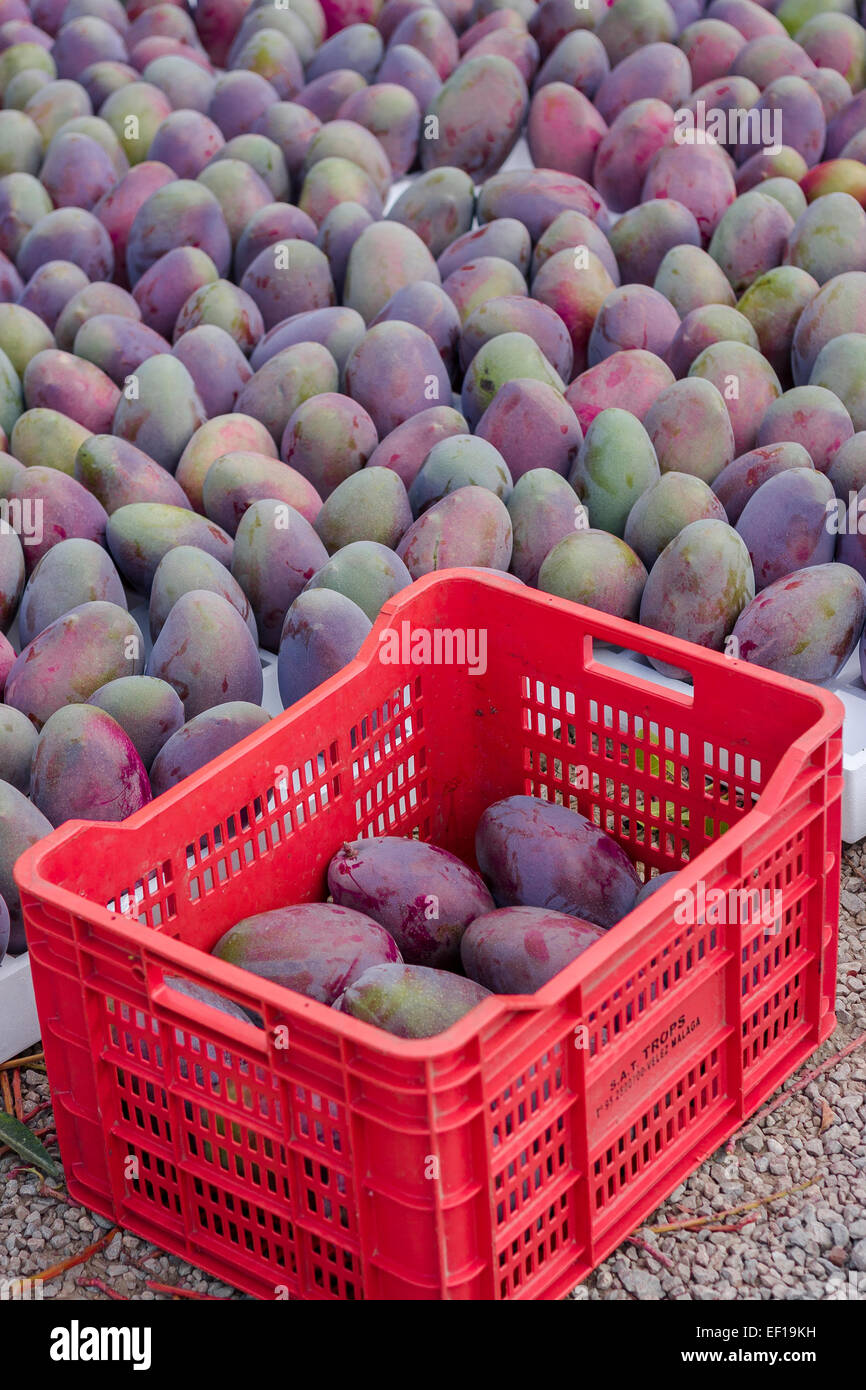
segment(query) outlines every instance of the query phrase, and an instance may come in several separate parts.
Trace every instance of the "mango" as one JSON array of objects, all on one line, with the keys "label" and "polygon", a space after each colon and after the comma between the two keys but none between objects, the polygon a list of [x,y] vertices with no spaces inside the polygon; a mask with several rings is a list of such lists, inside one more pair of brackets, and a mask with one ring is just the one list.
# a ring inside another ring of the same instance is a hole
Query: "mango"
[{"label": "mango", "polygon": [[461,168],[450,166],[435,168],[423,173],[402,192],[387,213],[388,220],[402,224],[413,231],[428,248],[432,256],[438,257],[459,237],[466,235],[471,230],[475,206],[475,192],[472,178]]},{"label": "mango", "polygon": [[336,904],[306,903],[260,913],[240,921],[219,939],[212,950],[217,958],[326,1004],[332,1004],[355,979],[371,966],[401,960],[396,944],[385,929],[363,914]]},{"label": "mango", "polygon": [[564,384],[533,340],[527,334],[510,332],[498,335],[483,345],[473,358],[464,380],[462,394],[462,410],[471,427],[475,427],[503,384],[517,377],[539,380],[560,391],[564,390]]},{"label": "mango", "polygon": [[27,467],[39,464],[54,468],[71,476],[74,472],[74,464],[78,448],[92,436],[86,428],[57,411],[43,408],[34,408],[19,416],[12,431],[9,446],[14,456]]},{"label": "mango", "polygon": [[[166,354],[158,354],[141,363],[134,375],[134,391],[129,385],[118,399],[111,432],[140,448],[169,472],[174,472],[189,441],[206,419],[205,410],[192,378],[181,362]],[[94,428],[94,433],[109,431]]]},{"label": "mango", "polygon": [[833,561],[836,539],[827,519],[835,513],[835,495],[831,482],[813,467],[783,471],[763,483],[748,500],[736,524],[736,529],[747,545],[754,570],[756,592],[760,591],[778,579],[809,566],[825,564]]},{"label": "mango", "polygon": [[231,566],[232,573],[250,602],[256,621],[260,644],[270,650],[277,651],[285,616],[291,604],[327,561],[328,553],[309,521],[291,506],[272,499],[253,502],[244,513],[238,526]]},{"label": "mango", "polygon": [[628,514],[637,499],[659,476],[659,463],[650,437],[638,419],[628,411],[614,408],[599,412],[590,425],[568,479],[576,494],[586,507],[591,527],[622,536]]},{"label": "mango", "polygon": [[230,266],[232,248],[230,234],[220,205],[213,193],[202,185],[189,179],[176,179],[153,192],[139,208],[131,224],[126,251],[126,267],[130,282],[134,285],[167,252],[184,246],[199,248],[211,258],[219,276],[225,276]]},{"label": "mango", "polygon": [[567,476],[577,458],[583,437],[576,415],[560,391],[545,382],[529,379],[519,379],[506,382],[498,391],[476,426],[476,435],[496,447],[515,481],[529,471],[544,468]]},{"label": "mango", "polygon": [[[303,341],[282,349],[256,369],[254,375],[243,387],[236,401],[236,408],[239,413],[251,416],[265,426],[275,441],[281,440],[291,415],[308,398],[322,392],[335,392],[338,387],[338,371],[336,363],[330,352],[318,343]],[[381,325],[382,330],[396,325]]]},{"label": "mango", "polygon": [[691,209],[675,198],[645,192],[641,203],[622,214],[609,232],[609,239],[618,263],[622,284],[635,283],[652,285],[666,255],[672,248],[685,244],[701,247],[703,243],[701,228]]},{"label": "mango", "polygon": [[239,281],[252,263],[263,250],[279,242],[301,240],[316,242],[318,229],[312,219],[295,206],[282,202],[271,202],[252,213],[235,245],[234,262],[235,279]]},{"label": "mango", "polygon": [[258,371],[269,359],[284,349],[305,342],[314,342],[328,350],[337,366],[341,382],[344,375],[345,364],[351,352],[364,336],[365,322],[356,311],[346,307],[334,306],[316,310],[311,310],[293,315],[265,334],[251,355],[250,362],[254,371]]},{"label": "mango", "polygon": [[716,343],[739,342],[758,350],[759,344],[757,332],[746,315],[727,305],[710,304],[696,308],[686,315],[680,325],[667,353],[667,362],[676,377],[682,378],[687,376],[693,363],[705,349]]},{"label": "mango", "polygon": [[432,339],[414,325],[397,321],[387,321],[371,327],[350,354],[345,367],[346,392],[369,414],[380,439],[415,414],[438,402],[451,400],[450,383],[446,369]]},{"label": "mango", "polygon": [[[866,345],[866,334],[843,334],[827,343],[821,350],[815,362],[810,378],[810,391],[828,390],[830,395],[840,401],[856,430],[862,429],[866,423],[866,376],[863,369],[863,350]],[[832,413],[839,421],[839,407],[835,406]]]},{"label": "mango", "polygon": [[468,368],[477,351],[492,338],[508,332],[520,332],[533,339],[543,355],[564,382],[573,377],[574,353],[571,336],[561,315],[546,304],[521,293],[517,295],[498,296],[485,300],[467,316],[463,324],[459,346],[460,365],[464,370]]},{"label": "mango", "polygon": [[[643,563],[623,540],[605,531],[588,528],[583,524],[554,545],[542,562],[538,571],[537,586],[540,590],[630,621],[636,621],[647,576]],[[576,521],[583,520],[578,513]]]},{"label": "mango", "polygon": [[447,971],[421,965],[383,964],[367,969],[348,986],[335,1004],[342,1012],[402,1038],[419,1038],[435,1036],[449,1028],[491,994],[483,986]]},{"label": "mango", "polygon": [[189,509],[190,503],[183,489],[173,476],[142,451],[126,441],[107,434],[90,434],[79,445],[73,464],[73,476],[98,500],[109,515],[123,506],[133,502],[156,502]]},{"label": "mango", "polygon": [[345,843],[328,865],[328,889],[335,903],[360,911],[377,921],[392,935],[406,963],[453,969],[460,961],[460,939],[472,919],[493,908],[493,901],[480,876],[452,854],[434,845],[393,835]]},{"label": "mango", "polygon": [[262,315],[254,300],[241,289],[227,281],[220,280],[204,286],[193,292],[180,309],[174,328],[174,341],[201,325],[212,325],[223,329],[248,357],[265,332]]},{"label": "mango", "polygon": [[501,217],[513,217],[525,225],[533,242],[537,241],[560,213],[567,210],[583,212],[607,231],[610,215],[603,200],[589,183],[575,175],[542,169],[538,170],[516,170],[495,174],[485,180],[477,199],[478,222],[483,224]]},{"label": "mango", "polygon": [[321,250],[305,239],[276,242],[260,251],[244,272],[240,287],[254,301],[261,313],[265,328],[270,330],[293,314],[330,306],[335,303],[335,291],[327,259]]},{"label": "mango", "polygon": [[18,376],[22,376],[30,360],[39,352],[54,346],[54,336],[45,322],[23,305],[11,304],[0,304],[0,347],[5,353]]},{"label": "mango", "polygon": [[[378,443],[376,428],[368,413],[347,396],[326,392],[312,397],[300,404],[289,418],[282,438],[281,453],[285,463],[298,472],[313,485],[320,504],[347,477],[364,467]],[[300,510],[304,510],[297,501],[292,503]],[[308,518],[315,521],[315,513],[310,513]]]},{"label": "mango", "polygon": [[168,341],[172,338],[177,317],[183,305],[194,291],[219,279],[219,273],[213,259],[203,250],[194,245],[171,248],[162,255],[139,277],[134,286],[133,295],[144,323]]},{"label": "mango", "polygon": [[[567,209],[555,217],[538,240],[532,253],[531,274],[533,279],[547,259],[561,250],[569,250],[573,253],[580,247],[584,247],[600,259],[614,286],[619,284],[619,270],[616,259],[607,237],[597,223],[585,213]],[[513,219],[500,219],[478,229],[472,236],[479,236],[485,232],[492,236],[502,223],[515,226],[526,232],[522,224]],[[525,275],[525,268],[521,261],[514,261]],[[502,255],[503,251],[490,252]],[[505,259],[515,259],[512,255]]]},{"label": "mango", "polygon": [[696,246],[685,244],[670,249],[663,258],[655,277],[654,288],[666,297],[682,319],[694,309],[710,304],[721,304],[733,307],[735,300],[734,292],[721,269],[708,253]]},{"label": "mango", "polygon": [[430,507],[405,533],[396,551],[413,579],[435,570],[467,565],[506,570],[510,563],[512,547],[512,527],[507,509],[500,499],[486,488],[472,485],[458,488]]},{"label": "mango", "polygon": [[807,468],[813,466],[811,458],[802,445],[795,442],[783,442],[775,444],[758,447],[734,459],[713,481],[713,490],[725,509],[731,525],[736,525],[742,510],[753,493],[769,478],[786,469]]},{"label": "mango", "polygon": [[[105,314],[123,317],[133,321],[141,320],[140,309],[132,296],[118,285],[100,282],[95,282],[86,286],[68,301],[57,321],[54,334],[56,346],[65,351],[73,351],[76,336],[80,328],[91,318]],[[53,345],[44,342],[43,346]]]},{"label": "mango", "polygon": [[27,949],[19,892],[13,876],[13,868],[19,856],[53,830],[51,823],[25,795],[6,782],[0,782],[0,894],[9,912],[10,922],[9,952],[16,955]]},{"label": "mango", "polygon": [[60,708],[71,703],[83,703],[106,682],[121,676],[142,674],[144,666],[144,646],[140,628],[125,610],[105,600],[79,605],[54,621],[23,649],[12,668],[6,683],[5,702],[24,713],[38,729]]},{"label": "mango", "polygon": [[352,599],[366,614],[370,621],[374,621],[384,603],[409,584],[414,576],[403,561],[402,555],[374,542],[364,541],[352,543],[328,558],[307,583],[307,590],[323,588],[332,589]]},{"label": "mango", "polygon": [[784,265],[773,268],[753,281],[738,302],[738,312],[747,318],[754,328],[760,349],[776,372],[782,384],[788,385],[791,380],[791,350],[795,332],[801,315],[820,288],[817,280],[805,270],[793,265]]},{"label": "mango", "polygon": [[866,583],[858,572],[845,563],[828,563],[802,569],[767,586],[741,612],[733,629],[740,659],[798,679],[821,682],[833,679],[845,665],[856,646],[866,620]]},{"label": "mango", "polygon": [[516,795],[493,804],[484,811],[476,830],[475,847],[478,867],[491,889],[497,907],[535,907],[565,913],[606,929],[631,911],[641,883],[629,858],[617,842],[577,811],[530,796]]},{"label": "mango", "polygon": [[703,350],[689,368],[689,378],[697,377],[709,381],[719,390],[725,401],[734,435],[735,453],[739,455],[755,446],[760,423],[773,401],[782,394],[780,382],[772,368],[755,349],[745,344],[730,341],[716,343]]},{"label": "mango", "polygon": [[386,467],[396,472],[406,487],[410,486],[434,444],[441,439],[467,432],[467,422],[461,414],[450,406],[438,406],[419,412],[383,436],[370,458],[367,467]]},{"label": "mango", "polygon": [[146,674],[165,681],[175,689],[182,700],[187,720],[217,705],[238,699],[261,704],[263,688],[262,670],[255,643],[244,620],[235,608],[219,594],[205,590],[191,590],[181,595],[170,610],[148,659]]},{"label": "mango", "polygon": [[18,304],[40,318],[52,332],[59,316],[69,299],[89,283],[87,276],[76,264],[62,260],[51,260],[40,266],[29,279],[18,299]]},{"label": "mango", "polygon": [[557,543],[573,533],[583,510],[572,487],[560,473],[544,466],[523,473],[517,480],[507,503],[513,531],[513,544],[511,564],[511,572],[528,585],[536,586],[540,565]]},{"label": "mango", "polygon": [[[686,525],[661,553],[650,572],[641,601],[640,620],[643,625],[720,652],[740,613],[755,595],[755,581],[748,549],[736,531],[722,520],[700,519]],[[676,666],[651,658],[652,664],[665,674],[679,676],[686,673]]]},{"label": "mango", "polygon": [[238,451],[223,455],[212,464],[204,481],[202,499],[206,516],[233,537],[245,512],[252,502],[267,499],[275,500],[298,511],[312,522],[320,510],[321,498],[311,483],[295,469],[263,455]]},{"label": "mango", "polygon": [[24,524],[21,530],[25,562],[29,572],[56,543],[71,537],[79,537],[103,544],[108,518],[100,503],[72,477],[55,468],[33,465],[17,478],[10,489],[10,500],[13,504],[13,515],[16,502]]},{"label": "mango", "polygon": [[18,614],[20,645],[26,646],[60,616],[83,604],[103,599],[124,610],[127,606],[123,585],[110,557],[103,547],[89,539],[71,538],[59,542],[46,552],[35,566],[22,596]]},{"label": "mango", "polygon": [[117,678],[105,684],[92,694],[87,703],[104,711],[121,727],[134,746],[145,769],[149,770],[154,759],[168,739],[182,727],[184,720],[183,705],[176,691],[165,682],[143,675]]},{"label": "mango", "polygon": [[549,256],[540,266],[532,283],[532,297],[554,311],[563,322],[571,338],[573,358],[573,371],[580,374],[587,366],[589,341],[597,315],[608,296],[615,288],[614,280],[600,257],[582,244],[573,249],[564,249]]},{"label": "mango", "polygon": [[393,550],[414,519],[406,489],[399,475],[390,468],[369,465],[357,472],[350,474],[330,492],[315,520],[315,529],[330,554],[355,541],[374,541]]},{"label": "mango", "polygon": [[567,914],[534,907],[513,906],[496,909],[475,917],[463,935],[460,947],[461,961],[467,976],[495,993],[510,994],[533,994],[605,934],[600,927]]},{"label": "mango", "polygon": [[704,519],[728,520],[723,504],[705,481],[691,473],[667,471],[634,502],[626,522],[623,537],[649,571],[669,543],[691,522]]},{"label": "mango", "polygon": [[[230,701],[207,710],[184,723],[182,704],[180,708],[181,726],[173,729],[159,748],[150,767],[150,778],[153,795],[159,796],[269,722],[269,714],[258,705],[242,701]],[[153,685],[163,686],[162,682],[152,681]]]},{"label": "mango", "polygon": [[55,828],[70,820],[121,821],[151,801],[151,792],[145,768],[132,742],[117,722],[102,710],[83,704],[70,704],[54,713],[46,722],[39,736],[33,757],[31,794],[34,804]]},{"label": "mango", "polygon": [[0,528],[0,631],[6,632],[14,620],[25,584],[26,572],[24,553],[20,539],[12,527],[13,514],[10,508],[8,523]]},{"label": "mango", "polygon": [[22,712],[4,704],[0,709],[0,782],[11,785],[26,796],[29,792],[31,762],[38,735],[33,725]]},{"label": "mango", "polygon": [[793,389],[785,393],[769,406],[761,422],[757,438],[758,447],[785,441],[801,443],[809,454],[816,469],[826,473],[832,459],[843,443],[854,435],[854,425],[843,403],[834,392],[822,386],[812,385]]},{"label": "mango", "polygon": [[441,441],[434,446],[409,489],[409,499],[415,519],[433,505],[461,487],[472,486],[484,487],[506,502],[513,486],[511,475],[502,456],[496,448],[483,439],[468,434]]},{"label": "mango", "polygon": [[735,455],[734,435],[724,398],[713,383],[698,377],[690,377],[673,384],[660,393],[645,417],[645,427],[654,447],[662,474],[669,471],[692,474],[710,484]]},{"label": "mango", "polygon": [[249,629],[254,641],[258,640],[257,626],[248,600],[240,586],[227,569],[209,553],[195,546],[180,545],[170,550],[164,555],[155,572],[149,600],[149,623],[152,640],[156,640],[173,606],[181,595],[192,590],[206,590],[219,594],[237,609]]},{"label": "mango", "polygon": [[203,323],[181,334],[170,353],[188,372],[207,416],[231,413],[243,389],[252,379],[254,373],[241,349],[228,332],[214,324]]},{"label": "mango", "polygon": [[370,619],[357,604],[341,592],[326,588],[307,589],[297,596],[287,611],[279,639],[278,676],[280,696],[285,709],[304,697],[354,659],[372,627]]},{"label": "mango", "polygon": [[228,568],[232,563],[233,540],[220,527],[184,508],[153,502],[126,504],[113,512],[106,525],[106,540],[110,551],[122,575],[131,586],[142,592],[148,592],[158,565],[165,554],[177,545],[195,545],[207,551]]},{"label": "mango", "polygon": [[666,387],[673,384],[673,374],[663,361],[651,353],[638,348],[616,353],[584,372],[573,381],[565,393],[566,399],[573,409],[584,433],[601,410],[616,407],[629,411],[639,419],[643,419],[652,405]]},{"label": "mango", "polygon": [[271,434],[259,421],[240,413],[230,413],[212,417],[196,431],[185,448],[177,467],[175,478],[196,510],[203,511],[202,487],[211,464],[224,453],[234,450],[245,450],[277,458],[277,450]]}]

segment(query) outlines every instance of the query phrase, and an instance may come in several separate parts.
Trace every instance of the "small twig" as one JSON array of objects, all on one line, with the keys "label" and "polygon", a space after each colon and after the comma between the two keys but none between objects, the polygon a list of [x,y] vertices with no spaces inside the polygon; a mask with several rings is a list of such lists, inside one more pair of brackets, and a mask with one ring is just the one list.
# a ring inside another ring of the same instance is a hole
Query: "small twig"
[{"label": "small twig", "polygon": [[84,1263],[110,1243],[113,1238],[120,1231],[120,1227],[114,1227],[103,1235],[99,1240],[87,1247],[80,1253],[56,1264],[31,1277],[46,1283],[53,1279],[58,1277],[72,1268]]},{"label": "small twig", "polygon": [[16,1069],[12,1074],[12,1082],[14,1109],[15,1116],[19,1121],[24,1122],[24,1116],[20,1069]]},{"label": "small twig", "polygon": [[194,1300],[217,1301],[227,1301],[226,1297],[218,1297],[181,1287],[164,1284],[148,1278],[146,1282],[147,1288],[155,1292],[167,1294],[180,1298],[186,1298]]},{"label": "small twig", "polygon": [[767,1117],[794,1095],[801,1091],[814,1079],[856,1049],[866,1044],[866,1031],[863,1031],[858,1037],[800,1078],[797,1082],[779,1095],[747,1124],[730,1137],[724,1150],[728,1153],[733,1152],[736,1142],[759,1125],[762,1120]]},{"label": "small twig", "polygon": [[43,1111],[52,1107],[53,1102],[49,1099],[37,1105],[23,1116],[23,1122],[28,1123]]},{"label": "small twig", "polygon": [[756,1214],[745,1218],[740,1222],[736,1223],[709,1225],[705,1225],[700,1229],[712,1233],[736,1233],[741,1231],[749,1225],[754,1223],[757,1219]]},{"label": "small twig", "polygon": [[857,866],[846,862],[846,869],[850,869],[866,883],[866,874]]},{"label": "small twig", "polygon": [[17,1068],[24,1068],[34,1064],[44,1064],[44,1052],[38,1052],[27,1056],[9,1060],[5,1062],[0,1062],[0,1072],[11,1071]]},{"label": "small twig", "polygon": [[655,1234],[662,1234],[675,1231],[707,1226],[719,1222],[720,1218],[739,1215],[805,1190],[815,1185],[818,1180],[814,1179],[797,1186],[791,1187],[705,1217],[695,1217],[690,1220],[647,1227],[649,1231]]},{"label": "small twig", "polygon": [[14,1115],[14,1104],[10,1082],[8,1074],[4,1072],[0,1076],[0,1094],[2,1094],[3,1103],[3,1107],[6,1113],[10,1115]]},{"label": "small twig", "polygon": [[139,1258],[134,1257],[125,1251],[123,1257],[125,1263],[149,1278],[153,1276],[154,1271],[148,1268],[146,1262],[150,1260],[158,1259],[164,1252],[154,1245],[150,1252],[143,1255]]},{"label": "small twig", "polygon": [[76,1286],[84,1288],[94,1288],[106,1295],[109,1299],[121,1301],[129,1301],[128,1296],[115,1291],[100,1278],[94,1276],[92,1277],[79,1277],[76,1281]]},{"label": "small twig", "polygon": [[646,1253],[665,1267],[671,1270],[675,1267],[669,1258],[639,1237],[635,1236],[626,1237],[626,1242],[634,1245]]},{"label": "small twig", "polygon": [[62,1192],[43,1183],[39,1191],[35,1196],[44,1197],[48,1197],[62,1202],[72,1207],[80,1208],[82,1204],[70,1198],[67,1194]]}]

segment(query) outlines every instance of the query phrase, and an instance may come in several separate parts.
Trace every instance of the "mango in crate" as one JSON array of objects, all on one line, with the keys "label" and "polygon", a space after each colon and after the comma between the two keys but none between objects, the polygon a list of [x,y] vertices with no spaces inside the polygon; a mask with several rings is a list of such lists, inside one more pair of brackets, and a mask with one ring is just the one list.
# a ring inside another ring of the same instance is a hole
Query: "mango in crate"
[{"label": "mango in crate", "polygon": [[444,1031],[490,995],[490,991],[480,984],[446,971],[424,966],[395,963],[368,968],[346,990],[334,1005],[341,1011],[402,1038],[421,1038],[433,1036]]},{"label": "mango in crate", "polygon": [[355,979],[371,966],[402,961],[397,944],[384,928],[362,913],[334,904],[306,903],[270,910],[241,920],[217,941],[212,953],[222,960],[326,1004],[332,1004]]}]

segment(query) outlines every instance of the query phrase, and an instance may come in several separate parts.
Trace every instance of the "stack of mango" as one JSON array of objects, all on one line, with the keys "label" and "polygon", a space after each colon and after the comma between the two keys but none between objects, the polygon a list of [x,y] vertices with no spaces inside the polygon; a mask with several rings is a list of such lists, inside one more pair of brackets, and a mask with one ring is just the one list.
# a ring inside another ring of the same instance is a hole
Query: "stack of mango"
[{"label": "stack of mango", "polygon": [[[291,904],[242,919],[215,943],[215,956],[398,1036],[409,1038],[431,1037],[452,1025],[492,993],[534,994],[675,874],[659,874],[643,885],[624,848],[575,810],[521,794],[489,805],[477,825],[474,849],[481,874],[441,847],[405,837],[366,838],[343,846],[331,859],[327,873],[328,902]],[[261,1025],[261,1020],[207,988],[175,981],[186,992],[220,1010]]]},{"label": "stack of mango", "polygon": [[[120,820],[263,724],[261,648],[278,656],[281,699],[287,707],[353,659],[385,601],[430,570],[473,565],[808,681],[833,678],[862,638],[866,606],[866,211],[866,36],[853,0],[615,0],[258,0],[160,0],[0,0],[0,836],[0,950],[25,946],[12,867],[21,850],[71,817]],[[146,603],[148,632],[130,615]]]}]

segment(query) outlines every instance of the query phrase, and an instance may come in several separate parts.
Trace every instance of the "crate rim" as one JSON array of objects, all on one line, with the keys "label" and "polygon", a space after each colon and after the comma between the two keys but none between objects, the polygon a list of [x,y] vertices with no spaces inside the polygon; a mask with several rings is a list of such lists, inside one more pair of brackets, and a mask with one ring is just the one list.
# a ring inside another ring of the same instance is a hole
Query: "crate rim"
[{"label": "crate rim", "polygon": [[[410,611],[419,592],[467,582],[519,601],[537,602],[562,613],[577,611],[600,632],[595,638],[689,668],[737,669],[742,677],[774,690],[794,691],[813,703],[820,717],[786,749],[752,809],[678,871],[677,877],[632,911],[534,994],[492,995],[442,1033],[427,1038],[403,1039],[219,959],[202,950],[104,907],[43,877],[43,859],[104,823],[71,820],[36,843],[15,862],[14,876],[18,889],[69,915],[80,915],[82,900],[117,937],[162,967],[181,967],[210,987],[231,988],[238,996],[254,996],[278,1012],[300,1021],[304,1016],[333,1030],[343,1047],[359,1041],[394,1059],[434,1061],[474,1042],[503,1013],[546,1011],[600,972],[606,975],[620,955],[626,956],[662,908],[673,908],[674,893],[701,878],[705,860],[722,842],[730,852],[739,849],[772,821],[791,779],[789,764],[808,755],[841,727],[845,707],[832,692],[560,598],[523,587],[510,578],[463,568],[426,575],[385,603],[356,658],[299,702],[219,756],[225,769],[242,760],[266,731],[290,727],[302,714],[366,670],[375,658],[381,631]],[[232,1018],[188,996],[183,996],[185,1026],[207,1030],[218,1016],[220,1032],[268,1059],[268,1032]],[[122,822],[109,824],[113,835],[132,835],[148,821],[158,800],[162,808],[184,801],[211,778],[209,763]],[[662,688],[628,675],[626,685],[644,685],[657,696]],[[692,699],[665,690],[665,697],[690,708]],[[576,663],[582,670],[606,667],[593,659],[591,668],[578,653]]]}]

